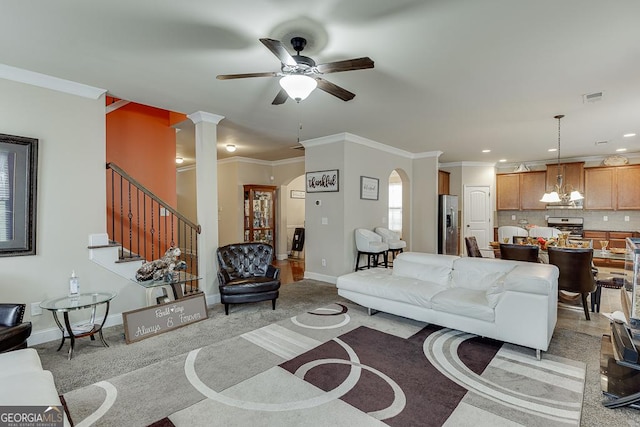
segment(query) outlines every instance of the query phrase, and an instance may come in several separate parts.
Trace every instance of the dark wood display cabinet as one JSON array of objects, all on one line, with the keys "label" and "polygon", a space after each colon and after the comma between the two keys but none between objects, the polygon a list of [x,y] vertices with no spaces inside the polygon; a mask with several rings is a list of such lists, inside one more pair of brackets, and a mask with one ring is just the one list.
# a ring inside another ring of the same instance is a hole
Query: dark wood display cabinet
[{"label": "dark wood display cabinet", "polygon": [[276,208],[276,186],[258,185],[244,185],[244,242],[261,242],[269,244],[275,248],[276,240],[276,229],[275,224]]}]

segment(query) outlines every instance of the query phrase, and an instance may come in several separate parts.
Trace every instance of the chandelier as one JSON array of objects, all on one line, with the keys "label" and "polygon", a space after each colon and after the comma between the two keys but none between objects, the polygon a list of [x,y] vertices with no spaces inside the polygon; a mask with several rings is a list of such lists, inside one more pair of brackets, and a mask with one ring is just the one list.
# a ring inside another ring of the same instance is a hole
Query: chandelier
[{"label": "chandelier", "polygon": [[557,159],[557,182],[554,191],[544,194],[540,201],[546,203],[556,203],[575,204],[575,201],[584,199],[584,196],[579,191],[575,190],[569,184],[564,184],[560,163],[560,122],[564,115],[557,115],[553,117],[558,120],[558,136]]}]

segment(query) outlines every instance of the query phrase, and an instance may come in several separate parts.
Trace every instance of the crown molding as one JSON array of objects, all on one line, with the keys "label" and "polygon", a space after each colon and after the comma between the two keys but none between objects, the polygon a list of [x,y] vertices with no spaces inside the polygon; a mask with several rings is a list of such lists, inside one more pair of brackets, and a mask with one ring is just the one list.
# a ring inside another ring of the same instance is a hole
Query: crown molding
[{"label": "crown molding", "polygon": [[95,100],[107,92],[107,90],[47,75],[2,64],[0,64],[0,78],[65,93]]},{"label": "crown molding", "polygon": [[[348,142],[358,144],[381,151],[411,159],[422,157],[430,157],[434,155],[432,154],[416,157],[416,154],[381,143],[353,134],[346,132],[299,142],[307,149],[313,147],[335,143]],[[438,156],[443,153],[438,152]]]},{"label": "crown molding", "polygon": [[463,162],[440,163],[439,163],[438,167],[495,167],[496,165],[495,163],[489,162],[482,162],[466,161],[461,161]]},{"label": "crown molding", "polygon": [[265,166],[273,166],[273,161],[268,161],[237,156],[227,158],[216,161],[218,164],[241,163],[253,164]]},{"label": "crown molding", "polygon": [[[496,164],[496,169],[512,169],[519,166],[520,164],[524,164],[528,166],[545,166],[551,164],[556,164],[558,160],[556,159],[530,161],[523,162],[503,163]],[[610,155],[604,156],[591,156],[567,158],[560,159],[560,163],[581,162],[600,162]],[[618,153],[617,154],[630,159],[640,158],[640,152],[634,152],[628,153]]]}]

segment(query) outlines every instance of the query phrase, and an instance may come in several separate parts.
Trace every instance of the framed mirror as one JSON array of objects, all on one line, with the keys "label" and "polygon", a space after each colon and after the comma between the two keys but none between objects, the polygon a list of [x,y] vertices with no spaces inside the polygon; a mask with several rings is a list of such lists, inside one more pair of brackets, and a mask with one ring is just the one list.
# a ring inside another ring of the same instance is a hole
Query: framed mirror
[{"label": "framed mirror", "polygon": [[0,256],[36,255],[36,198],[37,171],[38,161],[37,157],[38,139],[0,134]]}]

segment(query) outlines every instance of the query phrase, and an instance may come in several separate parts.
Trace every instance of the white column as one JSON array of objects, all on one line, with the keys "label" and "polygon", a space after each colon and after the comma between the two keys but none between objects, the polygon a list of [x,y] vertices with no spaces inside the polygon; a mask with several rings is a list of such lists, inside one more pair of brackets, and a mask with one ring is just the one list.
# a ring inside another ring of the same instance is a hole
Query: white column
[{"label": "white column", "polygon": [[201,279],[199,283],[201,289],[206,293],[208,303],[214,300],[219,300],[217,281],[217,265],[215,254],[218,244],[218,218],[217,141],[217,124],[225,117],[200,111],[187,116],[195,125],[196,176],[197,222],[201,227],[201,233],[198,239],[198,269]]}]

